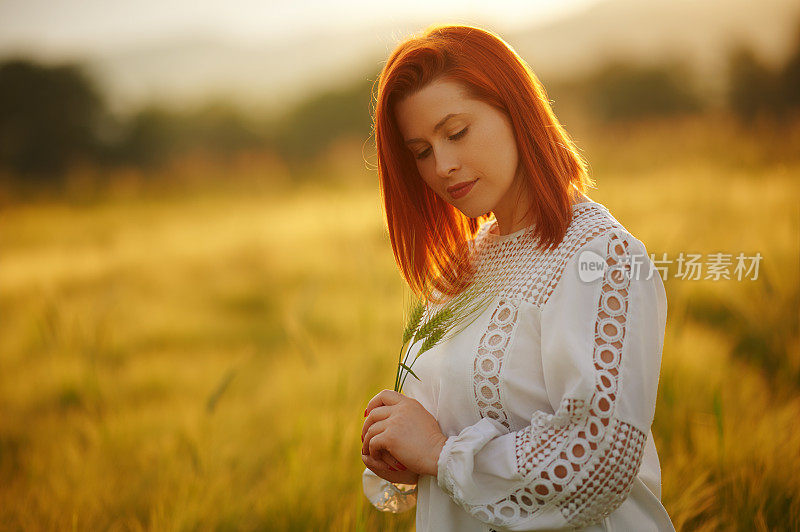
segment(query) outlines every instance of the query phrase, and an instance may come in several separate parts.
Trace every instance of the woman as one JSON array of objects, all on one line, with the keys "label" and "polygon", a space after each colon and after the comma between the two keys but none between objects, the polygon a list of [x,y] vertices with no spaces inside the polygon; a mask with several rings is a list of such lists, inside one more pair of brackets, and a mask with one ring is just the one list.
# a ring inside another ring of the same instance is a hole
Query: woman
[{"label": "woman", "polygon": [[458,334],[420,356],[402,394],[386,389],[368,401],[362,433],[365,494],[378,509],[397,512],[416,506],[416,531],[555,530],[675,530],[660,500],[660,467],[651,432],[666,319],[666,294],[644,247],[604,207],[583,194],[592,184],[585,163],[553,114],[541,84],[522,59],[500,38],[488,31],[468,26],[434,26],[421,36],[408,39],[395,49],[380,75],[374,118],[380,178],[391,245],[400,269],[413,290],[433,303],[442,302],[476,281],[495,290],[492,304]]}]

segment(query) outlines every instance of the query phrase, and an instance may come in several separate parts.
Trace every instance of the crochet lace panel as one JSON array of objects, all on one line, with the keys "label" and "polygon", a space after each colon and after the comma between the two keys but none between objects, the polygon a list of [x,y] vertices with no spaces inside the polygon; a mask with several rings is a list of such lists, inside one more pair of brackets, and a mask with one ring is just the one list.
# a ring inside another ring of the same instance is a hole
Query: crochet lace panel
[{"label": "crochet lace panel", "polygon": [[480,340],[474,365],[474,394],[482,417],[489,417],[503,424],[507,429],[511,428],[500,397],[499,376],[505,353],[516,326],[519,303],[524,301],[541,308],[549,299],[560,279],[567,262],[586,243],[619,224],[603,207],[595,203],[575,205],[573,220],[559,246],[545,254],[535,249],[536,241],[530,229],[518,237],[499,241],[488,232],[490,224],[484,223],[475,239],[479,249],[477,262],[478,270],[477,277],[499,294],[499,301],[492,315],[486,331]]},{"label": "crochet lace panel", "polygon": [[[558,509],[571,526],[582,527],[598,521],[622,504],[629,493],[641,464],[646,435],[635,427],[614,417],[614,410],[628,306],[629,264],[627,260],[630,236],[608,212],[592,203],[578,209],[562,243],[550,253],[540,254],[534,251],[528,232],[517,238],[492,242],[490,234],[483,264],[499,267],[500,271],[493,269],[501,296],[480,342],[474,368],[474,392],[481,416],[493,418],[510,430],[510,423],[500,398],[499,376],[505,352],[514,331],[520,302],[526,301],[542,308],[553,292],[569,259],[585,244],[594,238],[610,231],[606,257],[607,267],[602,282],[602,294],[598,302],[593,356],[595,372],[595,388],[591,397],[564,398],[555,414],[537,413],[529,426],[515,433],[516,463],[524,486],[503,499],[487,505],[470,506],[450,493],[458,503],[479,520],[499,526],[517,523],[550,506]],[[482,228],[478,239],[484,240],[487,231]]]}]

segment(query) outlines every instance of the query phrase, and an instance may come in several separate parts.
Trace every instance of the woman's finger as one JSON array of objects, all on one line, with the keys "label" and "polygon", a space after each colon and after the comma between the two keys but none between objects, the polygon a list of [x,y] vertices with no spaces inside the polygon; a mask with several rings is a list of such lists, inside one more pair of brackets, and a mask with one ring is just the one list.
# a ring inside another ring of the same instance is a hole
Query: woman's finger
[{"label": "woman's finger", "polygon": [[383,432],[388,426],[388,420],[382,420],[371,424],[364,436],[362,444],[362,454],[372,454],[374,458],[378,455],[370,452],[369,447],[371,440],[377,435]]},{"label": "woman's finger", "polygon": [[385,472],[390,471],[387,464],[382,460],[377,460],[368,454],[361,454],[362,462],[370,469],[377,473],[381,473]]},{"label": "woman's finger", "polygon": [[391,412],[391,408],[386,406],[381,406],[373,409],[368,415],[362,427],[362,431],[361,436],[363,443],[367,430],[369,429],[370,425],[378,421],[388,418]]},{"label": "woman's finger", "polygon": [[397,470],[406,470],[407,468],[393,457],[388,451],[382,449],[381,454],[381,460],[385,462],[389,466],[394,468]]},{"label": "woman's finger", "polygon": [[396,404],[405,398],[404,395],[392,390],[384,389],[373,397],[368,403],[365,411],[368,416],[371,410],[379,406],[390,406]]},{"label": "woman's finger", "polygon": [[386,449],[388,452],[386,439],[387,440],[385,431],[382,431],[371,437],[367,443],[367,449],[368,453],[374,457],[379,457],[379,451]]},{"label": "woman's finger", "polygon": [[379,454],[379,458],[374,458],[369,454],[361,454],[362,461],[366,466],[374,471],[382,471],[380,472],[391,471],[406,470],[405,466],[401,465],[387,450],[381,450]]}]

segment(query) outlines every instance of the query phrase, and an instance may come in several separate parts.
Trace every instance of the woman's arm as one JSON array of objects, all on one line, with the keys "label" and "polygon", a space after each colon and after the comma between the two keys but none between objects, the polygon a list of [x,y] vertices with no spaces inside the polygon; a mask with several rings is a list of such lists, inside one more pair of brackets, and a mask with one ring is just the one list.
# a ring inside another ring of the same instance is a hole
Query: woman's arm
[{"label": "woman's arm", "polygon": [[[509,432],[501,423],[486,417],[447,440],[439,458],[437,483],[451,498],[473,516],[499,530],[544,530],[578,528],[599,522],[623,503],[633,486],[641,464],[647,433],[653,420],[666,316],[666,295],[659,274],[653,273],[643,245],[622,229],[614,229],[589,241],[570,258],[552,295],[542,308],[541,331],[541,356],[547,393],[555,414],[538,411],[531,416],[531,424],[518,432]],[[605,261],[606,266],[593,279],[579,276],[581,263],[593,260]]]}]

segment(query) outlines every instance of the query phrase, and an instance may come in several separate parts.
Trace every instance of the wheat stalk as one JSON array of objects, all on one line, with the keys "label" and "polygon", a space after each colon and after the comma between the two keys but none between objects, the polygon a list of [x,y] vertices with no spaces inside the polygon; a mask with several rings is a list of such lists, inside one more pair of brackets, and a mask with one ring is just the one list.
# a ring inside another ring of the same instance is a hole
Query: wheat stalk
[{"label": "wheat stalk", "polygon": [[[442,341],[452,338],[472,323],[486,306],[493,300],[494,296],[487,283],[473,283],[449,300],[436,313],[425,315],[427,305],[425,300],[421,298],[413,302],[410,307],[407,321],[403,334],[403,344],[401,348],[395,382],[395,391],[402,393],[402,387],[409,374],[420,380],[411,368],[418,358],[424,353]],[[419,352],[415,356],[411,364],[407,363],[408,356],[413,346],[422,341]],[[403,370],[407,372],[402,376]]]}]

